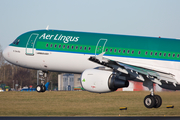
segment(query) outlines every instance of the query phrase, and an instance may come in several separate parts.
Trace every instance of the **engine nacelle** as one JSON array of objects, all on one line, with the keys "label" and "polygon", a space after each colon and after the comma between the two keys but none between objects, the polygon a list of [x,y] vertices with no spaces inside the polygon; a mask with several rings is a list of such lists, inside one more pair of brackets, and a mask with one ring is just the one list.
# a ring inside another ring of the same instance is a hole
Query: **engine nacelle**
[{"label": "engine nacelle", "polygon": [[119,88],[127,87],[129,86],[129,82],[126,80],[122,80],[117,78],[115,74],[114,75],[112,71],[99,70],[97,69],[88,69],[84,71],[81,76],[81,83],[83,88],[88,91],[92,92],[96,92],[101,93],[114,91],[118,89]]}]

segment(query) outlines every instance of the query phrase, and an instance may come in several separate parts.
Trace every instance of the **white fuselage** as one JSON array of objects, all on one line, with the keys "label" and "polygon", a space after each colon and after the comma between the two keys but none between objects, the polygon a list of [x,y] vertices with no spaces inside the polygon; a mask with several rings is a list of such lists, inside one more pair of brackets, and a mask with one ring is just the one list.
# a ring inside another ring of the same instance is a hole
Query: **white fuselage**
[{"label": "white fuselage", "polygon": [[[3,56],[4,56],[6,60],[13,64],[28,68],[42,70],[62,72],[77,73],[81,73],[85,70],[89,68],[95,68],[99,66],[99,65],[95,63],[88,60],[89,57],[94,55],[85,54],[81,54],[64,52],[58,52],[42,51],[34,49],[34,55],[26,55],[25,52],[26,48],[22,48],[18,47],[8,46],[3,52]],[[129,64],[137,66],[140,66],[151,69],[161,71],[175,75],[176,80],[180,83],[180,63],[175,61],[156,60],[146,59],[134,58],[124,57],[104,56],[109,59],[110,59]],[[37,53],[41,53],[41,54],[39,54]],[[42,53],[46,53],[44,54],[42,54]]]}]

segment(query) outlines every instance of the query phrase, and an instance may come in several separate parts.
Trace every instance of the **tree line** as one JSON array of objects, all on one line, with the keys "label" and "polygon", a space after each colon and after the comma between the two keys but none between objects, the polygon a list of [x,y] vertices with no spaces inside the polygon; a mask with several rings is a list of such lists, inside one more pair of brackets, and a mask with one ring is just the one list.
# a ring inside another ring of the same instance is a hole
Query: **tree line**
[{"label": "tree line", "polygon": [[[15,85],[18,85],[18,88],[21,88],[25,86],[29,87],[31,85],[34,87],[32,88],[36,87],[37,83],[37,70],[29,69],[17,66],[14,65],[10,63],[5,60],[2,54],[3,52],[1,45],[0,46],[0,85],[3,84],[5,84],[11,88],[15,88]],[[57,88],[58,84],[58,73],[56,72],[49,72],[48,75],[48,80],[50,83],[49,89],[54,90],[52,89]]]}]

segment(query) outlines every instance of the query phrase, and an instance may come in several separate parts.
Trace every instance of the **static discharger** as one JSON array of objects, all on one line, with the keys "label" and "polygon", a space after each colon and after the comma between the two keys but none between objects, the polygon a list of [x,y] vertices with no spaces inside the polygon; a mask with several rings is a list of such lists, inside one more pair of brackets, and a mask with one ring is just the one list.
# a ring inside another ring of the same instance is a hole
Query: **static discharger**
[{"label": "static discharger", "polygon": [[127,107],[120,107],[119,110],[127,110]]},{"label": "static discharger", "polygon": [[174,105],[167,105],[166,108],[174,108]]}]

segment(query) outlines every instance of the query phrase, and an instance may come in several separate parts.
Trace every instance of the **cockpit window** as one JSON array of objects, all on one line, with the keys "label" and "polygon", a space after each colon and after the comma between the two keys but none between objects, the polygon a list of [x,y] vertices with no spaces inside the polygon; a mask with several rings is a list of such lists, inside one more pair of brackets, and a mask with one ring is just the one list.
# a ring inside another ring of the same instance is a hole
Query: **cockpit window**
[{"label": "cockpit window", "polygon": [[17,40],[14,40],[13,44],[16,45],[18,45],[20,41],[20,39],[15,39]]},{"label": "cockpit window", "polygon": [[16,45],[18,45],[20,41],[20,39],[18,39],[16,43]]},{"label": "cockpit window", "polygon": [[16,44],[17,39],[13,41],[13,44]]}]

